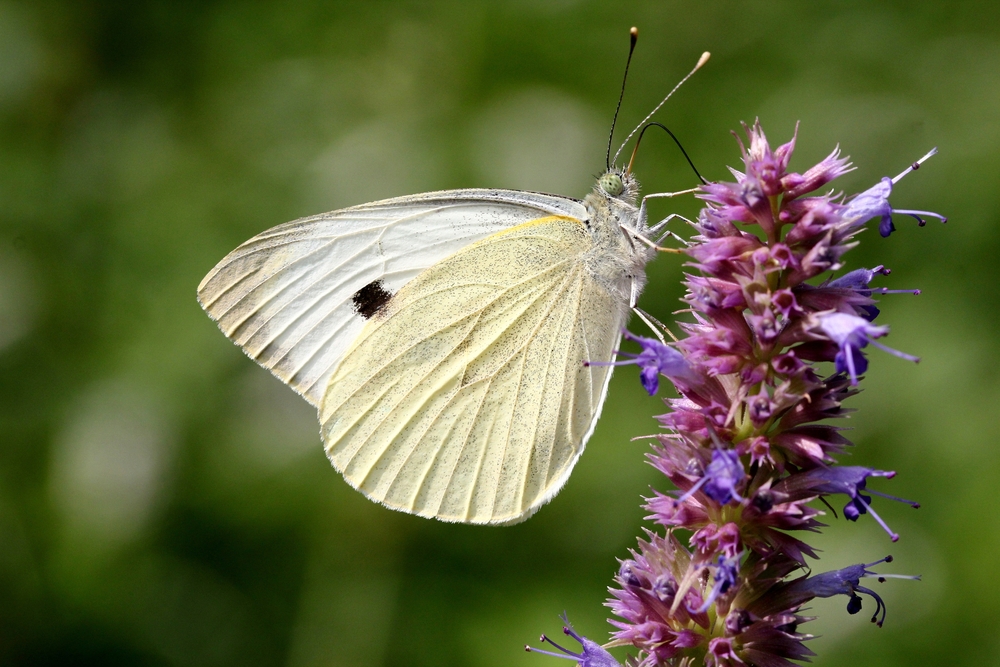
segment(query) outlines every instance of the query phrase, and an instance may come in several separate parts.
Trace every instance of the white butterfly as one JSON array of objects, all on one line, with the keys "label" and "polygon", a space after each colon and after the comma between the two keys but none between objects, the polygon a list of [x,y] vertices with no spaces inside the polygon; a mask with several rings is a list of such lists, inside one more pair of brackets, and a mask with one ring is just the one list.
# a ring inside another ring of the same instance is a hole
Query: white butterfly
[{"label": "white butterfly", "polygon": [[198,288],[199,303],[227,335],[255,360],[317,407],[328,458],[354,488],[390,508],[447,521],[500,524],[523,521],[561,490],[594,429],[604,401],[621,332],[645,282],[645,266],[655,253],[648,240],[665,222],[648,227],[645,200],[637,207],[638,185],[630,172],[611,168],[583,200],[522,191],[475,189],[434,192],[376,202],[297,220],[268,230],[241,245],[210,271]]}]

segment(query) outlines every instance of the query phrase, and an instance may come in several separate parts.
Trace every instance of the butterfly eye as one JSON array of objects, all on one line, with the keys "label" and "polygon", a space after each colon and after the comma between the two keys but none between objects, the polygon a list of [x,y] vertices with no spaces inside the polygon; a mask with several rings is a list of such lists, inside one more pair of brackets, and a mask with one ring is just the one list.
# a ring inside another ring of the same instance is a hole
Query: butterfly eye
[{"label": "butterfly eye", "polygon": [[603,191],[612,196],[618,196],[624,191],[624,185],[622,179],[618,174],[612,173],[607,173],[599,178],[599,185]]}]

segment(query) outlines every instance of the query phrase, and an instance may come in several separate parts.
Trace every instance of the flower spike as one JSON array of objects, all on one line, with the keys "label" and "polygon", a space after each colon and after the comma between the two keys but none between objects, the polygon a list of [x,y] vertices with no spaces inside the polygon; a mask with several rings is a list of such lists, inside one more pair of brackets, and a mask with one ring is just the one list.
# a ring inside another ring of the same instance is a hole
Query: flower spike
[{"label": "flower spike", "polygon": [[[889,326],[877,324],[877,296],[920,290],[897,290],[872,284],[891,273],[884,266],[844,268],[863,224],[876,217],[883,237],[893,232],[893,214],[912,215],[921,222],[938,214],[890,206],[892,186],[935,153],[930,152],[893,179],[885,178],[852,199],[817,191],[854,167],[838,148],[803,173],[790,172],[798,127],[791,140],[772,149],[758,121],[739,143],[742,170],[732,170],[733,182],[707,183],[698,190],[705,207],[691,224],[694,236],[681,244],[689,262],[680,339],[670,343],[623,333],[642,350],[622,353],[615,365],[637,364],[643,389],[654,395],[663,377],[673,384],[677,397],[665,399],[668,411],[656,418],[664,430],[656,435],[649,461],[675,488],[651,493],[643,505],[657,530],[647,530],[627,558],[621,559],[607,603],[615,617],[611,645],[637,648],[627,667],[791,667],[813,656],[801,627],[812,619],[802,614],[809,600],[845,595],[849,614],[861,612],[865,595],[874,602],[873,622],[881,627],[887,618],[884,599],[861,579],[920,578],[878,573],[874,569],[891,558],[812,575],[808,563],[821,555],[802,538],[825,527],[820,521],[829,496],[844,495],[843,513],[850,522],[869,514],[895,542],[900,537],[872,506],[876,496],[919,508],[917,503],[866,488],[871,479],[891,479],[896,473],[863,466],[840,466],[836,459],[853,445],[835,421],[851,413],[845,403],[856,394],[868,368],[867,350],[872,346],[914,363],[918,358],[881,344]],[[618,665],[604,648],[576,634],[567,622],[564,632],[582,644],[582,652],[573,652],[543,637],[555,650],[538,651],[592,667]]]}]

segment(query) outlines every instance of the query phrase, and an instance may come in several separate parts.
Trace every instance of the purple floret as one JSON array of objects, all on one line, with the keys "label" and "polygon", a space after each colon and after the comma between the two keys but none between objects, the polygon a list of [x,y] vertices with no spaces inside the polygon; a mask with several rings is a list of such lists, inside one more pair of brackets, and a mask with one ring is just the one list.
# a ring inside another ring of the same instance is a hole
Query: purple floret
[{"label": "purple floret", "polygon": [[794,581],[775,592],[775,597],[781,600],[777,606],[797,606],[815,598],[828,598],[837,595],[846,595],[850,598],[846,610],[851,614],[855,614],[862,609],[862,601],[858,593],[865,593],[875,599],[876,609],[870,621],[881,627],[884,623],[886,611],[884,601],[876,592],[860,585],[860,578],[876,578],[880,581],[890,578],[920,580],[920,576],[879,574],[868,569],[878,564],[892,562],[892,556],[887,557],[871,563],[854,565],[808,577],[804,577]]},{"label": "purple floret", "polygon": [[524,650],[559,658],[576,660],[579,667],[622,667],[611,654],[599,644],[576,633],[570,624],[565,614],[561,617],[564,622],[563,633],[579,642],[583,648],[579,654],[565,648],[556,643],[543,634],[540,638],[540,642],[545,642],[550,644],[560,651],[559,653],[531,647],[526,645]]},{"label": "purple floret", "polygon": [[590,365],[624,365],[635,364],[640,367],[640,380],[643,386],[650,395],[655,395],[658,389],[660,375],[681,380],[691,377],[691,368],[689,363],[682,353],[658,340],[637,336],[625,331],[622,336],[626,339],[639,343],[643,350],[638,354],[620,351],[617,353],[630,358],[605,364],[596,362],[586,362]]},{"label": "purple floret", "polygon": [[919,503],[879,492],[866,489],[866,484],[869,477],[882,477],[890,479],[896,475],[895,471],[884,471],[858,466],[836,466],[834,467],[820,467],[798,475],[795,480],[796,487],[808,488],[813,492],[821,494],[846,494],[850,499],[843,509],[846,518],[854,522],[863,514],[869,513],[890,536],[893,541],[897,541],[899,537],[871,507],[872,497],[861,492],[865,492],[909,505],[919,509]]},{"label": "purple floret", "polygon": [[888,237],[895,229],[892,218],[893,213],[908,215],[916,219],[921,227],[925,225],[924,217],[931,217],[939,219],[943,222],[947,222],[947,218],[939,214],[928,211],[901,209],[893,209],[888,200],[894,185],[906,175],[917,168],[927,159],[937,153],[936,148],[894,178],[884,177],[876,185],[861,193],[848,202],[844,217],[854,226],[862,226],[873,218],[879,217],[879,232],[882,237]]},{"label": "purple floret", "polygon": [[844,313],[836,312],[818,315],[818,328],[838,346],[839,350],[834,360],[836,365],[837,372],[849,374],[852,384],[857,385],[859,376],[865,373],[868,362],[861,350],[870,343],[886,352],[909,361],[918,362],[919,358],[880,344],[875,339],[887,335],[889,331],[887,326],[874,325],[864,318]]}]

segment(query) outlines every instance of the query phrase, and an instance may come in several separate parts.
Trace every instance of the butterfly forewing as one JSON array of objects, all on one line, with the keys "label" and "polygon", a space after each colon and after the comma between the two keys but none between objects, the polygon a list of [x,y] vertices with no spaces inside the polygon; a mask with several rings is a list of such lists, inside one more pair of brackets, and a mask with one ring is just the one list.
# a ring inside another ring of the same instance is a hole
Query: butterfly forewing
[{"label": "butterfly forewing", "polygon": [[329,458],[353,485],[389,507],[446,520],[479,523],[511,523],[527,517],[561,488],[590,435],[605,393],[610,367],[584,365],[587,360],[606,361],[612,359],[622,323],[622,309],[593,279],[582,258],[593,245],[581,220],[551,215],[492,235],[440,261],[406,285],[364,326],[331,379],[319,413]]},{"label": "butterfly forewing", "polygon": [[227,335],[249,355],[318,407],[330,377],[345,351],[363,328],[367,311],[359,310],[356,295],[366,287],[383,290],[388,297],[426,269],[474,241],[546,214],[585,217],[586,209],[576,200],[541,194],[494,190],[457,190],[389,200],[306,218],[273,228],[249,240],[227,256],[204,279],[198,289],[199,302]]}]

